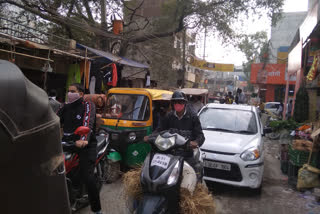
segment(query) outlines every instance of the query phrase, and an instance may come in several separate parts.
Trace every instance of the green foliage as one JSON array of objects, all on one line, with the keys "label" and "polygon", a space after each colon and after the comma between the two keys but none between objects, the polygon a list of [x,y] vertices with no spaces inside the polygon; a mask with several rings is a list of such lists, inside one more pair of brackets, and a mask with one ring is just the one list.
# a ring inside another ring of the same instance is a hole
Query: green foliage
[{"label": "green foliage", "polygon": [[262,61],[261,59],[263,55],[263,54],[268,52],[268,39],[267,32],[265,31],[259,31],[254,34],[246,35],[240,35],[240,38],[242,38],[238,44],[238,48],[244,53],[246,57],[248,62],[253,62],[256,58],[260,58],[260,61]]},{"label": "green foliage", "polygon": [[302,124],[300,124],[294,120],[292,119],[288,119],[290,120],[283,120],[275,121],[271,121],[269,126],[275,130],[275,131],[279,131],[284,129],[289,130],[294,130],[300,126]]},{"label": "green foliage", "polygon": [[255,60],[255,59],[259,58],[262,63],[268,59],[263,56],[268,53],[268,48],[269,44],[268,41],[267,32],[263,31],[261,31],[254,34],[246,35],[239,35],[239,39],[240,39],[237,45],[238,49],[244,53],[246,57],[247,61],[247,62],[243,64],[243,70],[246,77],[245,78],[248,84],[248,89],[249,91],[253,91],[253,86],[250,81],[251,69],[251,65]]},{"label": "green foliage", "polygon": [[303,122],[309,119],[309,98],[308,93],[305,87],[300,87],[297,93],[296,98],[294,110],[294,119],[299,122]]}]

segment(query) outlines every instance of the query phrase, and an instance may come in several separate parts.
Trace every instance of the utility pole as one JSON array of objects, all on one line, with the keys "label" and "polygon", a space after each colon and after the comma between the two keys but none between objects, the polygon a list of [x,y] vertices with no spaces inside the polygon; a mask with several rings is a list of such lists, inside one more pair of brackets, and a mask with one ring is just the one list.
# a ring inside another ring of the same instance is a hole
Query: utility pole
[{"label": "utility pole", "polygon": [[206,47],[206,43],[207,31],[206,26],[205,28],[204,41],[204,45],[203,56],[203,60],[205,60]]},{"label": "utility pole", "polygon": [[185,82],[185,76],[186,68],[185,64],[186,54],[186,29],[184,29],[183,32],[183,36],[182,40],[183,38],[182,44],[183,42],[183,49],[182,64],[182,68],[183,66],[182,71],[183,69],[182,74],[182,88],[184,88]]}]

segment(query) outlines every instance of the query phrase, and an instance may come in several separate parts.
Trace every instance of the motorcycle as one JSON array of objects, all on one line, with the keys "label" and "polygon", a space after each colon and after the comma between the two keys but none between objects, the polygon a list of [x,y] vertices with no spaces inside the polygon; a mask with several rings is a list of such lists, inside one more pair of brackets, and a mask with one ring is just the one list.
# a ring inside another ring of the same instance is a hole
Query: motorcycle
[{"label": "motorcycle", "polygon": [[266,109],[267,116],[266,123],[266,127],[272,128],[271,129],[272,131],[270,133],[266,134],[266,138],[267,137],[271,140],[275,140],[279,139],[281,134],[279,133],[281,132],[276,131],[274,128],[270,127],[270,123],[273,121],[278,121],[282,119],[277,115],[267,110]]},{"label": "motorcycle", "polygon": [[[191,152],[191,156],[185,156],[186,152],[190,149],[189,140],[176,133],[173,133],[169,131],[165,131],[157,135],[150,135],[148,140],[151,144],[152,148],[151,151],[145,159],[140,178],[143,195],[142,199],[138,203],[136,213],[141,214],[179,213],[179,208],[180,188],[186,188],[192,193],[195,189],[198,181],[202,179],[203,168],[201,164],[202,160],[200,153],[200,149],[197,149]],[[200,178],[196,172],[184,159],[193,156],[198,160],[199,168],[201,172]]]},{"label": "motorcycle", "polygon": [[[68,136],[68,141],[62,142],[63,149],[65,161],[65,167],[66,177],[70,203],[72,211],[74,212],[80,209],[89,205],[88,196],[84,187],[84,185],[77,186],[76,184],[79,183],[80,175],[79,156],[76,152],[80,150],[75,145],[76,137],[81,135],[85,135],[89,133],[90,129],[84,126],[80,126],[82,127],[78,127],[72,135]],[[94,174],[96,181],[98,190],[100,191],[103,183],[105,183],[106,174],[105,170],[107,162],[106,152],[108,145],[108,136],[105,132],[100,132],[98,136],[96,136],[97,140],[97,157],[96,157]]]}]

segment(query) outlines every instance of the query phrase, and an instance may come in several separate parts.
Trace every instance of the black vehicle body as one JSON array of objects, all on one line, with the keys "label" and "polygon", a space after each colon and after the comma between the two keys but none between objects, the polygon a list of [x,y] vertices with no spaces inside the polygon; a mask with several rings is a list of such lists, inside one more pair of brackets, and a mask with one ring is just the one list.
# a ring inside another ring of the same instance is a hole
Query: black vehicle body
[{"label": "black vehicle body", "polygon": [[[149,154],[146,158],[141,173],[141,184],[143,192],[143,197],[138,206],[137,211],[138,214],[142,214],[175,213],[179,213],[180,187],[182,182],[184,167],[188,166],[191,168],[189,164],[184,160],[191,157],[185,157],[185,152],[189,146],[189,140],[177,134],[171,134],[166,131],[160,133],[159,137],[165,138],[167,139],[173,137],[175,138],[175,145],[165,150],[160,148],[156,145],[157,137],[151,135],[149,139],[152,146],[151,152]],[[193,171],[196,184],[196,176],[194,170]]]},{"label": "black vehicle body", "polygon": [[[86,190],[84,185],[80,185],[80,179],[79,154],[78,156],[79,149],[75,145],[75,140],[69,140],[65,142],[62,142],[65,159],[66,176],[67,184],[69,195],[69,199],[71,206],[72,211],[76,211],[84,207],[89,205],[89,202]],[[96,137],[97,141],[97,158],[96,156],[94,175],[95,176],[98,190],[100,191],[103,183],[105,183],[106,171],[105,169],[107,164],[107,160],[106,153],[108,145],[108,139],[103,135]]]}]

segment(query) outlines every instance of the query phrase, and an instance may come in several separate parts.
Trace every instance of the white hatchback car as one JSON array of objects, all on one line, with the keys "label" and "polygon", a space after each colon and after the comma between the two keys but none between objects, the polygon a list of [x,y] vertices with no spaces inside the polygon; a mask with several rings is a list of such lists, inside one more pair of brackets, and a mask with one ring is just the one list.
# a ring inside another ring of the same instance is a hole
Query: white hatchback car
[{"label": "white hatchback car", "polygon": [[199,113],[199,117],[205,137],[205,142],[201,147],[202,155],[204,162],[204,180],[213,181],[233,185],[260,189],[264,170],[264,148],[262,135],[264,131],[256,108],[252,106],[221,104],[207,104]]}]

